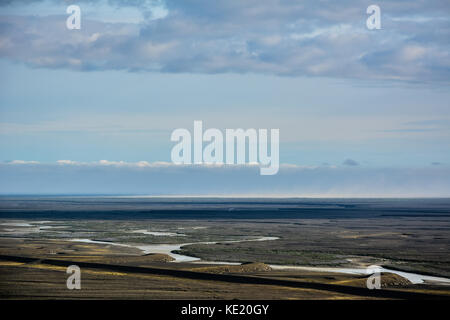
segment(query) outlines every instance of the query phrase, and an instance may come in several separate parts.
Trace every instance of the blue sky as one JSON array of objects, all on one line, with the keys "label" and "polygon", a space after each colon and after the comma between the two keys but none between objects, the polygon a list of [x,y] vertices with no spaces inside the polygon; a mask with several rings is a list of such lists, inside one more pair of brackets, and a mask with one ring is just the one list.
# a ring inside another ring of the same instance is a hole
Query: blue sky
[{"label": "blue sky", "polygon": [[[274,180],[245,179],[248,185],[241,193],[252,193],[357,194],[361,188],[351,188],[338,184],[347,174],[354,185],[370,185],[371,177],[381,181],[402,177],[365,190],[364,194],[420,194],[420,184],[424,194],[450,195],[450,138],[450,6],[447,1],[379,1],[383,29],[370,31],[366,27],[366,8],[372,1],[239,1],[235,0],[139,1],[3,1],[0,6],[0,175],[23,183],[14,187],[14,193],[33,193],[25,178],[41,176],[51,165],[68,173],[75,166],[103,171],[99,161],[138,163],[170,162],[170,133],[178,127],[192,130],[193,120],[203,120],[205,128],[280,128],[280,163],[296,167],[299,179],[303,179],[305,170],[313,170],[319,188],[309,190],[303,184],[279,177]],[[66,8],[71,2],[80,5],[82,12],[82,30],[65,29]],[[181,190],[171,186],[164,193],[205,193],[199,185]],[[0,193],[13,192],[12,185],[1,182]],[[331,169],[340,170],[333,181],[324,178]],[[416,189],[408,191],[414,176],[410,170],[417,170]],[[185,168],[187,176],[197,180],[199,172]],[[113,164],[111,168],[129,172],[130,166]],[[114,193],[139,191],[116,188]],[[72,160],[70,164],[58,164],[57,160]],[[169,170],[166,165],[157,167],[159,171]],[[235,183],[244,183],[238,173]],[[231,192],[218,187],[216,193]],[[68,183],[66,192],[75,192]],[[149,188],[148,192],[158,193],[157,188]],[[161,174],[156,181],[168,179]],[[82,183],[72,183],[82,190]],[[99,185],[95,192],[102,193]]]}]

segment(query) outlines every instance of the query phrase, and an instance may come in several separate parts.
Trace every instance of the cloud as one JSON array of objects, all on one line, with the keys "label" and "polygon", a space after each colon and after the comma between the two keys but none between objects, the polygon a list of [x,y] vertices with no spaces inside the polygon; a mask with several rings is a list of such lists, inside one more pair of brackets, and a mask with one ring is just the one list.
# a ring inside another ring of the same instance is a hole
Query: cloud
[{"label": "cloud", "polygon": [[37,161],[32,161],[18,160],[14,160],[7,163],[9,164],[16,165],[20,165],[35,164],[39,164],[39,162]]},{"label": "cloud", "polygon": [[346,159],[343,163],[343,165],[348,166],[357,166],[360,164],[354,160],[350,159]]},{"label": "cloud", "polygon": [[[135,167],[139,168],[150,167],[156,168],[157,167],[166,167],[174,164],[169,162],[159,161],[151,163],[147,161],[130,162],[124,161],[117,161],[101,160],[97,162],[84,162],[69,160],[57,160],[56,163],[60,165],[69,166],[103,166],[126,167]],[[22,162],[24,164],[26,163],[35,164],[39,162]]]},{"label": "cloud", "polygon": [[[35,17],[14,15],[0,16],[0,57],[27,64],[34,67],[71,69],[84,71],[103,70],[118,70],[181,73],[254,73],[290,76],[322,76],[343,78],[405,80],[410,81],[439,81],[448,82],[450,74],[450,19],[441,13],[449,10],[448,2],[444,0],[414,1],[405,6],[403,1],[381,1],[383,30],[379,31],[368,31],[365,26],[366,15],[365,10],[371,2],[338,1],[294,1],[260,0],[243,1],[237,0],[137,1],[109,0],[109,5],[113,7],[133,7],[141,11],[146,18],[141,23],[106,23],[98,20],[86,18],[80,31],[69,31],[65,29],[65,15],[58,15]],[[156,6],[164,7],[168,14],[152,20],[147,12]],[[91,1],[80,1],[80,6]],[[414,21],[407,20],[413,15]]]},{"label": "cloud", "polygon": [[444,165],[419,168],[373,168],[351,167],[308,167],[288,165],[281,166],[278,174],[273,176],[260,176],[258,166],[201,166],[195,165],[181,166],[168,163],[114,162],[109,161],[82,163],[66,161],[62,163],[50,164],[26,163],[20,164],[0,163],[0,194],[123,194],[146,195],[262,195],[299,196],[356,196],[366,197],[439,196],[446,197],[450,196],[450,167]]},{"label": "cloud", "polygon": [[79,164],[75,161],[69,160],[57,160],[57,163],[61,165],[74,165]]},{"label": "cloud", "polygon": [[121,166],[132,167],[136,167],[140,168],[151,167],[155,168],[160,167],[166,167],[174,164],[171,163],[162,161],[159,161],[151,163],[146,161],[131,162],[121,161],[115,161],[101,160],[97,163],[84,163],[84,165],[93,165],[110,166],[123,167]]}]

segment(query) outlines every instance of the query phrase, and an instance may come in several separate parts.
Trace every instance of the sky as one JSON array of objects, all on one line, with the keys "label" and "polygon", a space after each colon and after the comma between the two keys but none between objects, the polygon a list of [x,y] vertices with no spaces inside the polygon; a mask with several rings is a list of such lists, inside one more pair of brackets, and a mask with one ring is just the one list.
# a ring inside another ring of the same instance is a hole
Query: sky
[{"label": "sky", "polygon": [[[335,196],[450,196],[450,4],[446,0],[412,1],[376,1],[381,10],[381,30],[368,30],[366,9],[373,1],[194,0],[170,1],[101,0],[97,1],[8,0],[0,2],[0,193],[199,194],[250,194]],[[179,127],[192,131],[194,120],[202,120],[205,128],[276,128],[280,129],[280,173],[273,177],[259,177],[253,166],[211,167],[176,166],[170,163],[171,132]],[[75,3],[81,7],[81,30],[68,30],[66,7]]]}]

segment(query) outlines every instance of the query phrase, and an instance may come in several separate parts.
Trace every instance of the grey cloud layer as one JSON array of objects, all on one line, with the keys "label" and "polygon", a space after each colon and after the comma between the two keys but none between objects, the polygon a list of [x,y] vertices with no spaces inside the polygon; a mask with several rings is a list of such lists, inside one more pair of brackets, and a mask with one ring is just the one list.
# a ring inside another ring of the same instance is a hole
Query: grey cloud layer
[{"label": "grey cloud layer", "polygon": [[[368,31],[365,26],[367,1],[307,1],[253,0],[249,1],[229,0],[208,1],[199,0],[173,1],[169,0],[164,3],[169,13],[165,18],[153,20],[140,24],[111,24],[83,19],[81,32],[65,30],[65,15],[44,17],[0,16],[0,56],[37,67],[88,70],[118,69],[122,70],[203,73],[248,72],[295,76],[325,76],[351,78],[390,79],[420,81],[448,81],[450,76],[450,4],[444,0],[416,1],[378,1],[382,11],[382,31]],[[135,6],[145,14],[156,1],[131,1],[109,0],[112,6]],[[93,1],[78,1],[82,8],[83,3]]]}]

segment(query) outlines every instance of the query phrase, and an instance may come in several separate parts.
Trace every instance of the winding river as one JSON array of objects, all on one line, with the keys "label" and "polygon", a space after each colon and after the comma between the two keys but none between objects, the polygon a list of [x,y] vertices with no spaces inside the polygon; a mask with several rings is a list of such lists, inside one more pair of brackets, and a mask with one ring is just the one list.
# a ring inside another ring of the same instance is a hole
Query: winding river
[{"label": "winding river", "polygon": [[[242,263],[218,261],[203,261],[199,258],[173,253],[173,251],[178,251],[184,246],[196,244],[206,244],[229,243],[233,243],[251,241],[270,241],[280,239],[277,237],[260,237],[255,239],[233,240],[226,241],[204,242],[173,244],[136,245],[132,245],[110,242],[100,241],[88,239],[72,239],[71,241],[112,245],[136,248],[140,249],[144,254],[157,253],[166,254],[175,259],[173,262],[184,262],[208,264],[216,264],[239,265]],[[394,270],[376,266],[369,268],[351,268],[329,267],[292,266],[286,265],[268,265],[274,270],[299,270],[319,272],[325,272],[340,273],[362,275],[368,275],[377,272],[387,272],[395,274],[407,279],[414,284],[420,284],[425,282],[443,285],[450,285],[450,279],[441,277],[437,277],[413,273]]]}]

